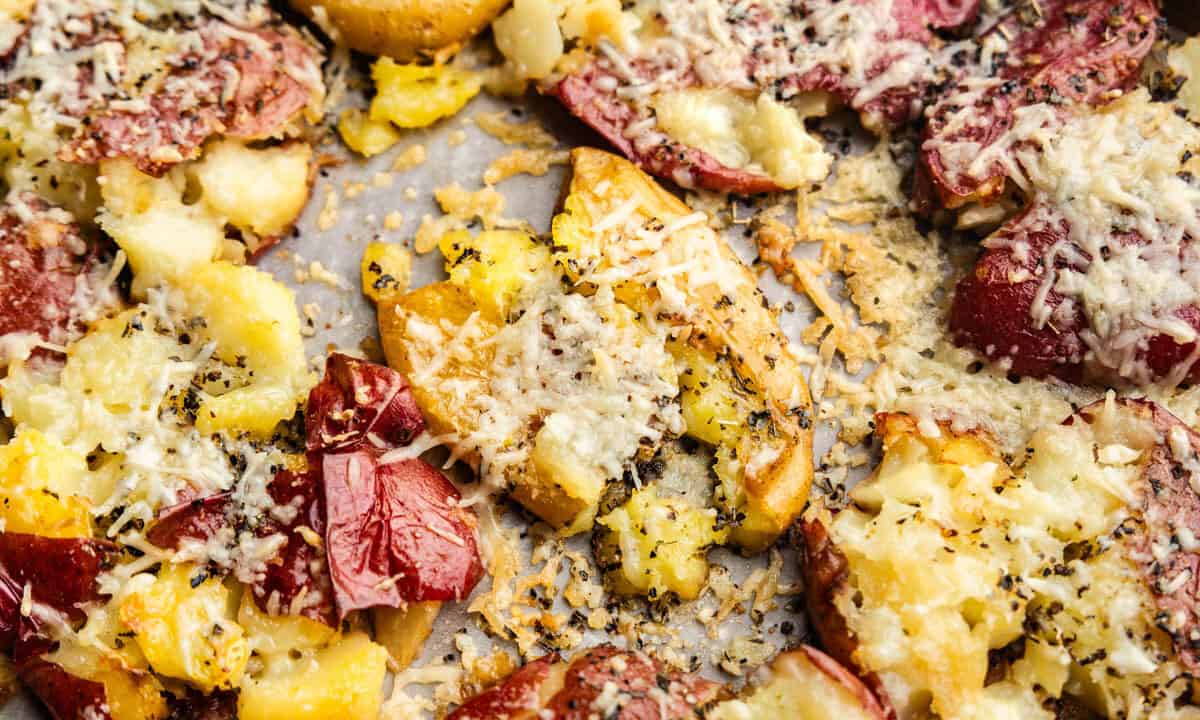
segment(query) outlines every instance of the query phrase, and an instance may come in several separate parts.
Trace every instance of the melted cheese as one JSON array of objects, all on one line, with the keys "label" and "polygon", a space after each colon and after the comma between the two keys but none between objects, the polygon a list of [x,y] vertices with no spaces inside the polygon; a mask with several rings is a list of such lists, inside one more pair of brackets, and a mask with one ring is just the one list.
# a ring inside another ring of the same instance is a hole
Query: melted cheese
[{"label": "melted cheese", "polygon": [[[1080,110],[1064,117],[1043,104],[1018,110],[1016,125],[1002,140],[1019,171],[1013,176],[1035,203],[1052,209],[1052,215],[1033,218],[1043,224],[1066,223],[1070,233],[1047,252],[1045,267],[1065,260],[1069,267],[1045,272],[1031,313],[1039,328],[1054,320],[1045,299],[1052,290],[1083,310],[1089,326],[1081,335],[1095,363],[1141,385],[1154,378],[1141,358],[1147,339],[1162,334],[1183,345],[1197,340],[1196,330],[1174,314],[1181,308],[1200,303],[1200,278],[1197,251],[1189,238],[1200,238],[1200,187],[1183,168],[1187,155],[1200,148],[1200,131],[1174,113],[1170,105],[1150,103],[1148,93],[1141,89],[1097,111]],[[1122,241],[1121,236],[1131,232],[1145,242]],[[1182,376],[1167,379],[1177,385]]]}]

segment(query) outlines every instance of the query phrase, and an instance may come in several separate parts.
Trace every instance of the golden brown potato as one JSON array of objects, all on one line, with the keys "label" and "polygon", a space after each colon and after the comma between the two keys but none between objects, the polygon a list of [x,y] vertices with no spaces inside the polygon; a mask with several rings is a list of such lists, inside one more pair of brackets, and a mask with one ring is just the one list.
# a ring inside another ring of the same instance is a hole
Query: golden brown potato
[{"label": "golden brown potato", "polygon": [[[754,552],[767,546],[787,528],[805,506],[812,478],[811,398],[798,364],[787,348],[787,340],[757,287],[754,275],[719,236],[707,226],[706,220],[627,160],[599,150],[581,147],[572,152],[573,175],[562,212],[553,220],[555,259],[571,279],[585,283],[595,277],[617,282],[616,296],[638,311],[671,322],[676,339],[671,350],[681,371],[688,435],[717,446],[718,505],[734,519],[732,541]],[[703,387],[689,388],[689,379],[704,375]],[[713,431],[714,417],[722,430]]]},{"label": "golden brown potato", "polygon": [[342,41],[354,49],[368,54],[388,57],[401,61],[413,60],[420,54],[434,51],[456,43],[464,42],[482,30],[508,5],[508,0],[292,0],[292,5],[311,17],[315,7],[323,7],[329,19],[342,37]]}]

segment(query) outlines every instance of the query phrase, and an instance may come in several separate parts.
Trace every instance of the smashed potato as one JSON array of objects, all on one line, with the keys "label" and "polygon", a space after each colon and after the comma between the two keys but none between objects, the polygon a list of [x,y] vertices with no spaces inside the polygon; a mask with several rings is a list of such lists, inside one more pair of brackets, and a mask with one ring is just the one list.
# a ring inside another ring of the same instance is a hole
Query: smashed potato
[{"label": "smashed potato", "polygon": [[957,430],[947,421],[925,429],[911,415],[881,414],[875,423],[885,454],[873,477],[851,491],[852,504],[835,514],[817,511],[803,522],[805,575],[810,614],[826,648],[893,703],[899,717],[988,718],[1057,718],[1059,709],[1082,706],[1102,717],[1194,717],[1194,708],[1176,706],[1181,695],[1193,692],[1186,668],[1196,668],[1196,617],[1185,609],[1194,603],[1194,584],[1185,581],[1196,561],[1197,498],[1192,485],[1200,436],[1161,408],[1145,401],[1116,401],[1111,395],[1059,424],[1036,432],[1019,462],[1005,461],[982,432]]}]

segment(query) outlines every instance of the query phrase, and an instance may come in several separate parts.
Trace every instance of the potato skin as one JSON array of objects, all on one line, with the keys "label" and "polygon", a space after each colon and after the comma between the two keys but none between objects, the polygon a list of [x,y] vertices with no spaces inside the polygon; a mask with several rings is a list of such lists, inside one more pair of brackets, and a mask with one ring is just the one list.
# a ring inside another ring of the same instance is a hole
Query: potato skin
[{"label": "potato skin", "polygon": [[801,542],[801,572],[806,589],[805,596],[807,616],[832,664],[870,690],[888,720],[894,720],[896,715],[881,680],[874,673],[859,671],[857,675],[845,668],[855,668],[854,655],[859,643],[836,605],[836,597],[847,590],[848,571],[846,557],[831,540],[822,517],[805,517],[796,526]]},{"label": "potato skin", "polygon": [[291,5],[311,17],[316,6],[324,7],[329,19],[341,34],[343,41],[355,50],[372,55],[389,57],[398,61],[411,61],[424,52],[434,51],[457,42],[463,42],[481,31],[508,5],[508,0],[291,0]]}]

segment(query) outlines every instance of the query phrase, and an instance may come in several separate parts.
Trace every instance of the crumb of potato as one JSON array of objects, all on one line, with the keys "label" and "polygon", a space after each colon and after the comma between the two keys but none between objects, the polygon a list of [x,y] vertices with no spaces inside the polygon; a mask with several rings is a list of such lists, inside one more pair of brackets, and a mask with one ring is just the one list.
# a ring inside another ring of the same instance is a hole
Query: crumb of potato
[{"label": "crumb of potato", "polygon": [[393,231],[397,230],[403,225],[404,217],[400,211],[391,211],[385,215],[383,223],[384,228],[389,231]]},{"label": "crumb of potato", "polygon": [[422,144],[414,144],[404,149],[394,160],[392,166],[392,170],[398,172],[405,172],[421,165],[427,160],[427,154],[426,147]]},{"label": "crumb of potato", "polygon": [[363,193],[367,187],[365,183],[361,182],[352,182],[346,184],[344,195],[348,199],[352,199]]},{"label": "crumb of potato", "polygon": [[450,133],[447,138],[447,143],[449,147],[458,147],[465,143],[467,139],[467,134],[462,129],[457,129]]},{"label": "crumb of potato", "polygon": [[376,188],[380,188],[391,187],[394,181],[394,177],[392,173],[388,172],[376,172],[372,178],[372,185]]},{"label": "crumb of potato", "polygon": [[337,223],[339,203],[339,198],[335,188],[331,185],[325,185],[325,201],[318,215],[317,224],[318,229],[323,232],[329,230]]},{"label": "crumb of potato", "polygon": [[335,289],[342,288],[342,283],[340,277],[335,273],[329,270],[319,261],[314,260],[310,264],[308,270],[309,277],[314,280]]}]

